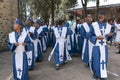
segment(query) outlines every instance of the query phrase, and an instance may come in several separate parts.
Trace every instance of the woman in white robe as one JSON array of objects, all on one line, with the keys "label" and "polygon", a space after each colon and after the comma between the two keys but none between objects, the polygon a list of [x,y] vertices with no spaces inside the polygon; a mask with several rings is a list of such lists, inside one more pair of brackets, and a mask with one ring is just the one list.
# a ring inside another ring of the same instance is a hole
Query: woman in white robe
[{"label": "woman in white robe", "polygon": [[27,34],[22,32],[21,28],[23,25],[21,20],[17,19],[16,20],[14,24],[14,30],[16,30],[10,33],[9,34],[8,46],[10,50],[13,54],[13,74],[14,80],[28,80],[28,64],[26,52],[28,48],[28,45],[32,43],[31,42],[28,35]]}]

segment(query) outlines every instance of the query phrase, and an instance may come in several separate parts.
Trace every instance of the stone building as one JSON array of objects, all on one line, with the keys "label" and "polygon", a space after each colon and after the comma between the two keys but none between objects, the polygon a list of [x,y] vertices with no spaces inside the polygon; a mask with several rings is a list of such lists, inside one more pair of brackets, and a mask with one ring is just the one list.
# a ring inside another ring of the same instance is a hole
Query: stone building
[{"label": "stone building", "polygon": [[11,32],[13,23],[16,17],[17,19],[18,15],[18,7],[17,3],[18,5],[18,0],[0,0],[0,52],[3,51],[8,50],[7,43],[8,33]]}]

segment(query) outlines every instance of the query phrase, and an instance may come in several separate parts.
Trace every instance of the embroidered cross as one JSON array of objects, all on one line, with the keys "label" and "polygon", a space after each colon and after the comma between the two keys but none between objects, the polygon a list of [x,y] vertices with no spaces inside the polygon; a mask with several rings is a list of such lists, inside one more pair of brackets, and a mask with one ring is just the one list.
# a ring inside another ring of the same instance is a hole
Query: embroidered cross
[{"label": "embroidered cross", "polygon": [[31,59],[32,58],[28,58],[28,62],[30,63]]},{"label": "embroidered cross", "polygon": [[102,65],[102,70],[104,70],[104,66],[106,63],[103,59],[101,63]]},{"label": "embroidered cross", "polygon": [[62,29],[59,28],[58,32],[60,35],[60,37],[62,33]]},{"label": "embroidered cross", "polygon": [[105,27],[103,25],[101,30],[103,37],[105,34]]},{"label": "embroidered cross", "polygon": [[18,69],[19,75],[21,75],[22,70],[20,68]]},{"label": "embroidered cross", "polygon": [[102,46],[104,43],[104,41],[102,40],[99,42]]}]

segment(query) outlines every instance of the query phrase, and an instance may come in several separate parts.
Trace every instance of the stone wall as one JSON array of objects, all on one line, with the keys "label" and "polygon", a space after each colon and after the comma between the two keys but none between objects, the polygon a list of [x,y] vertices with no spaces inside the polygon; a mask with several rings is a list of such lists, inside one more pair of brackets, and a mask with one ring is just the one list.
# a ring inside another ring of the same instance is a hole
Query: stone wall
[{"label": "stone wall", "polygon": [[0,52],[3,51],[8,50],[7,43],[8,33],[11,32],[13,23],[15,19],[16,17],[17,19],[18,13],[18,4],[17,6],[18,1],[17,3],[18,0],[0,0]]}]

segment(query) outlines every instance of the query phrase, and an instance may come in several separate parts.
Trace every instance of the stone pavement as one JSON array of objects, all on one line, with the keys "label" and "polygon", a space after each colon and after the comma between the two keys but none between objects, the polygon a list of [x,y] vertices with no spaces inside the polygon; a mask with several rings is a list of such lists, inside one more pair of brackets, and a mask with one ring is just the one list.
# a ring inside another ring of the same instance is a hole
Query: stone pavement
[{"label": "stone pavement", "polygon": [[[58,71],[57,72],[54,68],[54,64],[53,61],[49,62],[47,60],[48,55],[51,50],[50,47],[46,52],[45,54],[44,52],[44,57],[43,62],[39,63],[35,63],[35,68],[34,70],[29,72],[29,80],[93,80],[91,71],[89,69],[81,60],[80,57],[73,57],[73,60],[67,63],[66,65],[62,65],[60,70]],[[110,47],[109,48],[109,56],[108,73],[108,79],[106,80],[120,80],[120,54],[115,54],[115,53],[117,50],[117,48],[113,46],[112,46]],[[10,53],[11,52],[4,52],[6,53],[1,53],[0,60],[0,80],[6,80],[6,78],[11,77],[11,74],[10,73],[12,72],[11,57],[12,57]],[[13,80],[12,78],[11,80]]]},{"label": "stone pavement", "polygon": [[8,76],[12,71],[12,65],[11,67],[12,63],[12,54],[11,53],[7,51],[8,52],[4,52],[0,53],[0,80],[6,80]]}]

